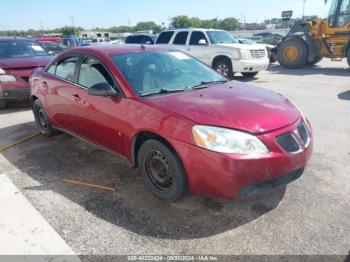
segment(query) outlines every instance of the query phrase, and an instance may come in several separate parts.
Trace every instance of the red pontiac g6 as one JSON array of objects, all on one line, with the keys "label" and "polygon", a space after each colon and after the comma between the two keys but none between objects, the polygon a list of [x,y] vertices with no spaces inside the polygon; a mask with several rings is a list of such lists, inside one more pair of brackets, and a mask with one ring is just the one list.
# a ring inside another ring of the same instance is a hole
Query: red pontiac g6
[{"label": "red pontiac g6", "polygon": [[253,197],[282,187],[301,176],[312,152],[312,134],[310,124],[290,101],[283,96],[267,90],[234,81],[228,81],[219,74],[197,60],[181,52],[156,47],[130,46],[104,46],[84,47],[65,51],[51,62],[45,70],[36,70],[30,81],[34,115],[41,133],[50,137],[55,130],[60,130],[71,134],[120,156],[139,168],[149,190],[157,197],[166,201],[173,201],[179,199],[188,191],[194,193],[223,198],[243,199]]}]

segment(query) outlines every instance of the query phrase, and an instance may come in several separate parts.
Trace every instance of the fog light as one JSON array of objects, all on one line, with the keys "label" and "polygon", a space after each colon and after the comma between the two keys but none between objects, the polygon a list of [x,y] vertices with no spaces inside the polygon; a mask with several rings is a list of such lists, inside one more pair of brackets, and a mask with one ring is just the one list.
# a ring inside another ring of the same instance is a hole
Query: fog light
[{"label": "fog light", "polygon": [[6,91],[3,93],[4,97],[7,97],[11,94],[7,91]]}]

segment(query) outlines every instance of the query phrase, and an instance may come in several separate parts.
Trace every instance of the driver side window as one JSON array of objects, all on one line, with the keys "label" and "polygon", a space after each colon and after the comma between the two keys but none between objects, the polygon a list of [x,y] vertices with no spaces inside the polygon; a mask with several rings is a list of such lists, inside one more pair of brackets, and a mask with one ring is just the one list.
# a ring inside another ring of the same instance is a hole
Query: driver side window
[{"label": "driver side window", "polygon": [[98,59],[91,57],[84,57],[80,68],[78,84],[83,86],[87,88],[89,88],[97,84],[103,83],[107,83],[112,86],[114,86],[113,80],[109,73]]}]

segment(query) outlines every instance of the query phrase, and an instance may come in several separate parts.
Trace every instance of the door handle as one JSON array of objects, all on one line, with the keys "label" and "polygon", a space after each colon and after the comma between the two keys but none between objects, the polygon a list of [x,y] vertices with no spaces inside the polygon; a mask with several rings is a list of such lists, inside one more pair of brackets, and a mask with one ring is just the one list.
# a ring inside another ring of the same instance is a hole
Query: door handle
[{"label": "door handle", "polygon": [[79,95],[77,94],[73,94],[75,95],[72,95],[73,100],[77,102],[81,101],[81,99]]}]

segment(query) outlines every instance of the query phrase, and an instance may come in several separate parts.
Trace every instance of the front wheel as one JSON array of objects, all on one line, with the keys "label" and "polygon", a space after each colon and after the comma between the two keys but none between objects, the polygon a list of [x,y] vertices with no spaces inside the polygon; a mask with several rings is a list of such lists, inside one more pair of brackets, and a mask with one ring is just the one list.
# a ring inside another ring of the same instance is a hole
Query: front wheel
[{"label": "front wheel", "polygon": [[242,73],[243,76],[248,78],[252,78],[256,76],[259,72],[245,72],[247,73]]},{"label": "front wheel", "polygon": [[46,113],[42,105],[38,99],[35,101],[33,105],[33,111],[37,127],[39,128],[40,133],[48,137],[50,137],[54,134],[54,130],[48,120],[47,114]]},{"label": "front wheel", "polygon": [[220,58],[215,61],[213,65],[213,69],[215,70],[222,75],[227,78],[231,79],[234,77],[234,73],[232,71],[232,63],[229,58]]},{"label": "front wheel", "polygon": [[301,38],[297,37],[292,37],[280,43],[277,50],[277,54],[278,62],[284,67],[292,69],[299,68],[305,66],[307,62],[308,52],[306,44]]},{"label": "front wheel", "polygon": [[320,62],[323,58],[321,57],[317,57],[312,61],[307,62],[307,65],[311,66],[315,65]]},{"label": "front wheel", "polygon": [[142,144],[138,154],[138,164],[146,185],[153,195],[164,201],[172,202],[178,200],[183,197],[186,192],[187,188],[186,175],[181,162],[178,156],[164,144],[156,140],[151,139]]}]

